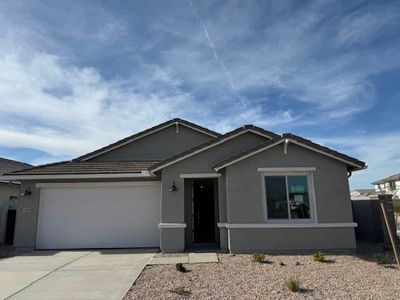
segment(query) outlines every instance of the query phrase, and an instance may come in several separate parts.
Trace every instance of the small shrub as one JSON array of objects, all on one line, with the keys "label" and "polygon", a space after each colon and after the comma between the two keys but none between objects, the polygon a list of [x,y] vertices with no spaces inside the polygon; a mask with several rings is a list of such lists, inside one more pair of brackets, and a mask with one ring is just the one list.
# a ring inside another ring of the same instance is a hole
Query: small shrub
[{"label": "small shrub", "polygon": [[323,253],[319,251],[319,252],[313,254],[313,259],[314,261],[323,262],[325,261],[325,257]]},{"label": "small shrub", "polygon": [[300,284],[299,280],[298,280],[294,278],[289,278],[286,282],[285,284],[288,290],[292,291],[293,292],[299,292],[300,290]]},{"label": "small shrub", "polygon": [[177,263],[176,266],[176,270],[180,272],[185,273],[187,271],[185,267],[184,267],[182,263]]},{"label": "small shrub", "polygon": [[257,262],[260,263],[264,262],[265,256],[266,255],[258,253],[254,253],[253,252],[252,257],[253,262]]},{"label": "small shrub", "polygon": [[187,296],[191,295],[191,293],[188,289],[187,291],[184,287],[179,287],[175,288],[169,291],[176,294],[177,294],[181,296]]},{"label": "small shrub", "polygon": [[382,265],[390,264],[392,260],[389,253],[378,253],[374,255],[375,261],[376,259],[377,264]]},{"label": "small shrub", "polygon": [[280,262],[279,265],[282,266],[286,266],[286,264],[282,262]]},{"label": "small shrub", "polygon": [[295,265],[297,266],[301,265],[301,263],[297,261],[296,261]]}]

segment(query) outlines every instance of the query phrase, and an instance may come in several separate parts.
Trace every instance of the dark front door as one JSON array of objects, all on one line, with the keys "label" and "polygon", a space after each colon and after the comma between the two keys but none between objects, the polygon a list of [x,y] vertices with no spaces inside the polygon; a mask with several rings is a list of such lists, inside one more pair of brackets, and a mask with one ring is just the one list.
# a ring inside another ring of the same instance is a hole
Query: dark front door
[{"label": "dark front door", "polygon": [[5,244],[13,245],[14,235],[15,226],[16,216],[16,210],[8,210],[7,218],[6,229]]},{"label": "dark front door", "polygon": [[193,180],[193,243],[216,243],[215,234],[215,219],[214,186],[214,181],[208,179],[200,180]]}]

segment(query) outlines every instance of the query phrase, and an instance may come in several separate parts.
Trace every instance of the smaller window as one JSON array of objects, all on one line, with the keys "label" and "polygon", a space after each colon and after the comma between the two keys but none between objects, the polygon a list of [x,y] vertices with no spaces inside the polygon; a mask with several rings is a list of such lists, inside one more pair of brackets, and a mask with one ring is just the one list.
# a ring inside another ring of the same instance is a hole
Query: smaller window
[{"label": "smaller window", "polygon": [[291,219],[289,220],[311,219],[309,190],[308,181],[308,175],[284,175],[280,176],[276,175],[264,176],[267,208],[267,218],[270,219]]}]

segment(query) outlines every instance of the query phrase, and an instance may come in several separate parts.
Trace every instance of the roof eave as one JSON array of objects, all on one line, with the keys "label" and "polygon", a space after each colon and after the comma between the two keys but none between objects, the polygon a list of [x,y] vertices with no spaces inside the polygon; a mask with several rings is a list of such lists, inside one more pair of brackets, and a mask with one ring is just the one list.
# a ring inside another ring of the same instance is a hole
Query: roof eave
[{"label": "roof eave", "polygon": [[238,155],[232,156],[231,159],[225,159],[226,163],[222,162],[215,164],[214,170],[218,171],[224,168],[237,162],[247,158],[274,147],[279,144],[287,141],[305,148],[310,150],[343,162],[348,166],[351,171],[357,171],[362,170],[367,168],[367,164],[358,164],[342,157],[337,156],[322,150],[306,144],[301,142],[296,139],[286,135],[282,135],[280,139],[275,142],[270,141],[266,142],[265,147],[256,146],[254,151],[247,151],[248,153],[244,152],[242,156]]},{"label": "roof eave", "polygon": [[157,176],[153,173],[146,170],[141,172],[119,173],[103,173],[81,174],[26,174],[4,175],[0,176],[0,180],[4,181],[25,180],[43,180],[43,179],[47,180],[70,179],[95,179],[130,178],[153,178]]}]

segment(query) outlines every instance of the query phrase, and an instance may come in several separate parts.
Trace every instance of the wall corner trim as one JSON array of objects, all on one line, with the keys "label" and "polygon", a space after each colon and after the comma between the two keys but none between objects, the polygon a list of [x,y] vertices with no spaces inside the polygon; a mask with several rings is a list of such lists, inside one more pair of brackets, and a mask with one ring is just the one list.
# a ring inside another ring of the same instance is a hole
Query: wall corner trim
[{"label": "wall corner trim", "polygon": [[186,228],[187,226],[187,224],[185,223],[159,223],[158,226],[159,229],[171,229],[182,228]]}]

